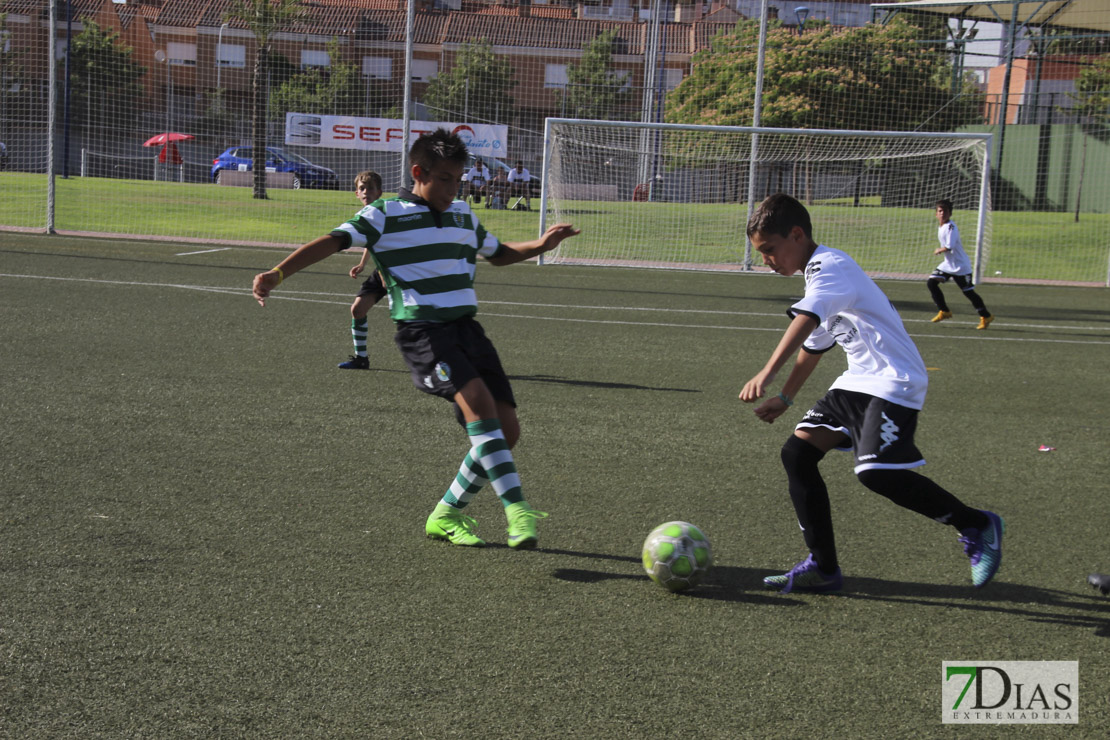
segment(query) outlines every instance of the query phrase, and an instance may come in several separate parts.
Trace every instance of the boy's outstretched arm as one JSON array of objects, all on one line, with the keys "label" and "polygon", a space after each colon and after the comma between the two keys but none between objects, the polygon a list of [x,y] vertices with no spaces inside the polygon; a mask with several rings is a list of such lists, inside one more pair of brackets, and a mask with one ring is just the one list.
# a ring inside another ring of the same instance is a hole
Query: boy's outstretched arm
[{"label": "boy's outstretched arm", "polygon": [[[776,348],[762,370],[745,384],[739,396],[742,401],[749,403],[753,402],[764,396],[768,385],[772,382],[788,358],[796,354],[800,349],[805,340],[817,326],[817,321],[809,315],[799,313],[792,321]],[[789,389],[796,393],[809,373],[797,383],[797,387]],[[790,380],[799,381],[792,372]],[[808,372],[812,372],[811,366]]]},{"label": "boy's outstretched arm", "polygon": [[[798,351],[797,358],[793,367],[781,390],[781,395],[789,399],[794,399],[823,356],[821,353],[812,353],[803,348]],[[756,416],[767,423],[771,423],[788,410],[789,404],[777,395],[766,400],[753,410]]]},{"label": "boy's outstretched arm", "polygon": [[575,229],[572,224],[560,223],[550,227],[537,239],[526,242],[504,242],[500,253],[487,261],[498,266],[513,264],[554,249],[565,239],[579,234],[581,230]]},{"label": "boy's outstretched arm", "polygon": [[284,259],[273,269],[257,274],[254,279],[252,293],[261,306],[265,306],[265,300],[273,290],[285,279],[297,272],[339,251],[341,244],[338,238],[330,234],[318,238],[301,246]]}]

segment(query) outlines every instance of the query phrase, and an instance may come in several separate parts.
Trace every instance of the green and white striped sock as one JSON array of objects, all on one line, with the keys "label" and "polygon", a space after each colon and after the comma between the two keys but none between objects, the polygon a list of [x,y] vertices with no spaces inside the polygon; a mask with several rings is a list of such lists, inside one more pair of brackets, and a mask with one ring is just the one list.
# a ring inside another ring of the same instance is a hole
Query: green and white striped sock
[{"label": "green and white striped sock", "polygon": [[355,353],[356,357],[367,357],[368,318],[364,317],[360,319],[352,318],[351,330]]},{"label": "green and white striped sock", "polygon": [[474,461],[471,452],[468,452],[461,466],[459,471],[447,492],[443,496],[442,502],[458,509],[464,508],[478,491],[482,489],[489,481],[482,466]]},{"label": "green and white striped sock", "polygon": [[505,507],[524,501],[519,477],[512,453],[503,434],[499,420],[495,419],[486,419],[466,424],[466,429],[473,445],[468,456],[479,465]]}]

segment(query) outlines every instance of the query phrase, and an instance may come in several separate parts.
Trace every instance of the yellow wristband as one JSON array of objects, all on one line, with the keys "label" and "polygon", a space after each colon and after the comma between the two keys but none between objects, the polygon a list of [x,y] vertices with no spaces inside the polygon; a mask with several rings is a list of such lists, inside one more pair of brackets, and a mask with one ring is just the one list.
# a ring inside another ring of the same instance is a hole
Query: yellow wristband
[{"label": "yellow wristband", "polygon": [[279,277],[279,286],[284,280],[284,274],[280,267],[274,267],[271,271],[278,273]]}]

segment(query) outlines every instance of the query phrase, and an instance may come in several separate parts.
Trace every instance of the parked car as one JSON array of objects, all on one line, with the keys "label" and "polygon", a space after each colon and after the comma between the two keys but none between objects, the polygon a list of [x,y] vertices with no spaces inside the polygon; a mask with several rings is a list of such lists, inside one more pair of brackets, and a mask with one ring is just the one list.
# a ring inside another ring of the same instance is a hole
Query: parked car
[{"label": "parked car", "polygon": [[[335,189],[339,189],[339,180],[335,171],[315,164],[300,155],[278,147],[267,147],[267,156],[266,169],[278,172],[288,172],[294,175],[293,187]],[[250,171],[252,167],[252,158],[253,146],[237,146],[228,148],[214,160],[210,174],[213,182],[219,184],[221,173],[226,170],[237,171]]]}]

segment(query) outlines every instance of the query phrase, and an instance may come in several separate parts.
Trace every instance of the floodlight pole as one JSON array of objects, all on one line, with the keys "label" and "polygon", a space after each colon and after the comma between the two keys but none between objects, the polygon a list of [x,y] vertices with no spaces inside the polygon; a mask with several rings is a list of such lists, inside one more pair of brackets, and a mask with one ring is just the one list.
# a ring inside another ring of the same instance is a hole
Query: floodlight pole
[{"label": "floodlight pole", "polygon": [[221,25],[218,36],[216,60],[216,67],[217,73],[216,84],[222,111],[222,92],[221,81],[222,59],[222,38],[224,31],[228,26],[227,21]]},{"label": "floodlight pole", "polygon": [[402,123],[403,139],[401,150],[399,170],[399,188],[407,187],[408,167],[407,157],[408,153],[411,124],[410,110],[412,98],[412,65],[413,57],[415,0],[407,0],[406,28],[405,41],[405,77],[403,107],[403,119]]},{"label": "floodlight pole", "polygon": [[[763,84],[766,44],[768,0],[761,0],[759,37],[756,78],[753,106],[753,128],[759,128],[761,121],[762,94]],[[754,211],[755,189],[757,170],[758,148],[758,132],[753,132],[751,136],[751,145],[749,161],[747,217],[745,223],[749,221]],[[745,233],[745,248],[744,269],[749,271],[752,267],[752,243]]]}]

